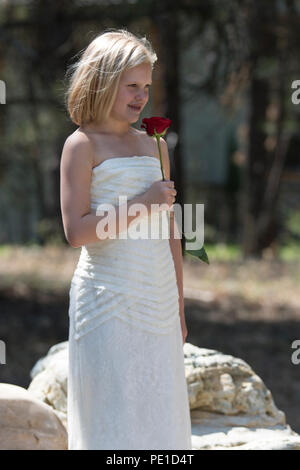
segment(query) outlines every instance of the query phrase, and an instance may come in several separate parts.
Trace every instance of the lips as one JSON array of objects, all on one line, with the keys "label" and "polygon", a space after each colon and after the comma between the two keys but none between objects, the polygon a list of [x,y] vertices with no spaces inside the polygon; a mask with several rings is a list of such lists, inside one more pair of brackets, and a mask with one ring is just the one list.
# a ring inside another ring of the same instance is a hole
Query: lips
[{"label": "lips", "polygon": [[129,107],[136,111],[140,111],[142,107],[143,106],[133,105],[128,105]]}]

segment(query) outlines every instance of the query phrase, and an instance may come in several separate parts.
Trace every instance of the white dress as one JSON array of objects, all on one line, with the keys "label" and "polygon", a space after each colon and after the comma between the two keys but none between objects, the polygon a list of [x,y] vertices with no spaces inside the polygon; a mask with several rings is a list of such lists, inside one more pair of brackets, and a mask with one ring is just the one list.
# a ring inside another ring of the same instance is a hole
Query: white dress
[{"label": "white dress", "polygon": [[[184,364],[184,356],[179,314],[178,293],[174,264],[168,238],[158,238],[131,239],[128,234],[127,239],[112,238],[83,246],[71,283],[69,294],[69,360],[68,383],[68,450],[119,450],[124,449],[135,450],[192,449],[190,414]],[[91,212],[95,214],[98,205],[103,203],[120,204],[119,195],[126,195],[128,200],[146,191],[153,182],[162,179],[159,159],[149,156],[112,157],[93,168],[91,184]],[[161,211],[159,218],[165,216],[169,219],[166,211]]]}]

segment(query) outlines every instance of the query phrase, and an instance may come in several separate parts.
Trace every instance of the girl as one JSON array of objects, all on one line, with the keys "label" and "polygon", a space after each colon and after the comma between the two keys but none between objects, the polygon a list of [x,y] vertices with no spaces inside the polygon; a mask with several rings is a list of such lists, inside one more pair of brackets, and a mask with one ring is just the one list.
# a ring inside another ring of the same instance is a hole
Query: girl
[{"label": "girl", "polygon": [[[140,38],[123,29],[104,32],[93,40],[73,67],[67,95],[67,107],[71,120],[79,127],[65,140],[61,160],[61,208],[65,237],[73,248],[81,247],[81,253],[70,286],[69,301],[68,445],[69,449],[85,450],[110,449],[150,450],[169,449],[191,449],[191,426],[184,366],[183,344],[187,333],[184,319],[182,285],[182,259],[180,239],[172,239],[173,223],[169,239],[130,236],[130,228],[137,228],[137,221],[148,221],[151,214],[168,215],[176,194],[174,182],[170,180],[170,163],[166,141],[162,140],[163,164],[167,180],[163,182],[156,139],[130,125],[137,121],[149,98],[153,67],[157,57],[146,37]],[[167,210],[153,209],[152,204],[167,206]],[[158,227],[159,221],[151,223],[151,230]],[[125,204],[120,204],[120,197],[126,198]]]}]

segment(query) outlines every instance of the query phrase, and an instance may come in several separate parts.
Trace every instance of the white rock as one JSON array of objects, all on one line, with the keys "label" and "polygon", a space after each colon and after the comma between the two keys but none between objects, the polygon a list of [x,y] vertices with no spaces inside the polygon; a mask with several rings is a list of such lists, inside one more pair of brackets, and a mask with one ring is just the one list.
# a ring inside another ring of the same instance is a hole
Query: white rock
[{"label": "white rock", "polygon": [[0,383],[0,450],[67,450],[68,446],[68,436],[65,428],[54,412],[51,407],[35,398],[28,390],[12,384]]},{"label": "white rock", "polygon": [[199,348],[187,342],[184,346],[184,353],[192,423],[192,441],[193,449],[206,450],[235,450],[300,450],[300,436],[291,429],[286,423],[285,414],[277,408],[273,400],[272,395],[263,382],[245,361],[215,350]]},{"label": "white rock", "polygon": [[[291,430],[290,426],[286,424],[285,414],[276,407],[271,394],[260,377],[256,375],[249,365],[241,359],[214,350],[199,348],[189,343],[184,343],[184,355],[186,376],[192,420],[192,439],[193,449],[264,449],[268,450],[285,449],[300,449],[300,436]],[[53,346],[45,357],[39,360],[31,371],[32,382],[28,388],[36,397],[51,405],[67,429],[67,385],[68,363],[68,341]]]},{"label": "white rock", "polygon": [[38,361],[35,365],[30,374],[33,379],[28,388],[29,391],[38,399],[50,405],[67,429],[67,386],[68,364],[68,342],[64,342],[56,345],[51,348],[46,356]]},{"label": "white rock", "polygon": [[192,410],[191,414],[192,424],[192,441],[193,449],[202,450],[300,450],[300,436],[291,430],[290,426],[278,424],[274,426],[262,427],[255,426],[255,419],[251,423],[248,416],[231,416],[197,410]]},{"label": "white rock", "polygon": [[257,424],[285,424],[285,414],[276,408],[271,393],[266,387],[262,380],[251,368],[246,362],[241,359],[214,350],[199,348],[187,342],[184,346],[184,356],[189,396],[190,406],[191,410],[200,408],[202,410],[216,412],[228,415],[246,414],[250,416],[254,415],[257,416]]}]

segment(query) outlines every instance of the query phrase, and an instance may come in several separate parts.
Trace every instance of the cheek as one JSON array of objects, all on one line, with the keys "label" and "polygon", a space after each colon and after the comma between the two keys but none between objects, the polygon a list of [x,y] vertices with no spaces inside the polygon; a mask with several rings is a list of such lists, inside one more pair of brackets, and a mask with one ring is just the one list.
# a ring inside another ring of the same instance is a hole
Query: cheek
[{"label": "cheek", "polygon": [[121,89],[123,90],[119,90],[116,96],[115,102],[114,106],[117,108],[122,107],[128,98],[126,91],[126,90]]},{"label": "cheek", "polygon": [[134,94],[132,89],[128,88],[129,89],[124,89],[120,91],[119,96],[120,101],[123,103],[129,103],[132,99],[132,97]]}]

